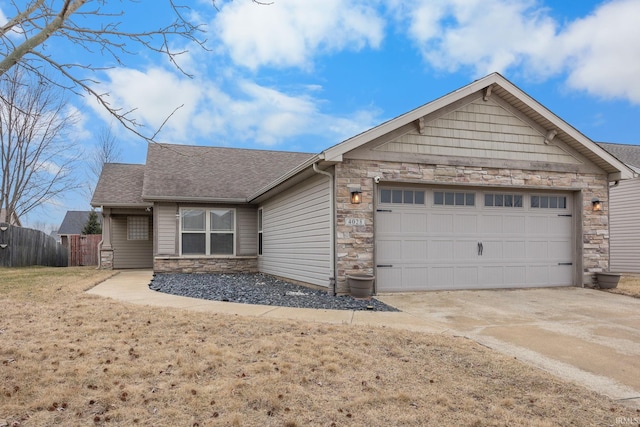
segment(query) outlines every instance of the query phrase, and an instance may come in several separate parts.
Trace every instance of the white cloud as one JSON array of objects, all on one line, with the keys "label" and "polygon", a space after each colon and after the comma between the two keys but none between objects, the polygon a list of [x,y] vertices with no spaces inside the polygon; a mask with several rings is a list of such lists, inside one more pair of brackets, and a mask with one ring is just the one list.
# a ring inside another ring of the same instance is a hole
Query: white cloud
[{"label": "white cloud", "polygon": [[495,71],[504,72],[507,68],[521,63],[529,58],[539,55],[540,49],[548,45],[555,35],[555,24],[533,0],[423,0],[412,9],[403,11],[400,16],[409,22],[408,34],[418,45],[424,58],[437,69],[453,72],[463,67],[472,69],[476,76],[481,76]]},{"label": "white cloud", "polygon": [[625,98],[634,103],[640,104],[640,86],[637,81],[640,74],[640,26],[637,21],[640,16],[640,0],[622,0],[608,3],[601,6],[592,14],[571,24],[560,34],[559,39],[565,58],[564,66],[568,71],[568,84],[573,88],[584,90],[593,95],[609,98]]},{"label": "white cloud", "polygon": [[[185,104],[166,122],[158,139],[166,142],[195,144],[203,142],[213,145],[275,146],[285,143],[290,144],[304,136],[311,136],[318,146],[295,148],[305,150],[316,151],[372,126],[379,110],[371,109],[356,112],[347,117],[336,117],[324,113],[318,108],[325,102],[316,96],[322,91],[318,85],[300,86],[295,93],[286,93],[275,88],[263,86],[233,74],[230,70],[226,70],[228,77],[219,77],[219,82],[192,79],[157,68],[151,68],[146,71],[123,69],[110,70],[107,74],[109,78],[105,89],[113,106],[123,107],[123,111],[135,109],[130,117],[151,128],[146,133],[158,128],[177,105]],[[112,120],[97,104],[93,107],[106,122]]]},{"label": "white cloud", "polygon": [[419,48],[425,61],[438,70],[451,72],[469,68],[476,78],[495,71],[504,73],[515,69],[533,79],[545,79],[555,75],[565,75],[569,86],[601,97],[626,99],[634,103],[640,103],[640,85],[636,84],[640,71],[640,25],[636,22],[640,12],[640,0],[614,0],[602,4],[587,17],[570,21],[563,27],[549,16],[549,10],[536,0],[423,0],[409,10],[401,0],[396,0],[390,4],[400,19],[399,24],[407,23],[407,33]]},{"label": "white cloud", "polygon": [[382,41],[384,30],[384,22],[375,9],[375,3],[359,0],[279,0],[269,5],[260,6],[248,1],[232,1],[223,5],[212,26],[217,29],[220,38],[235,64],[244,66],[254,70],[262,66],[309,68],[312,64],[314,56],[320,53],[348,50],[357,51],[367,46],[377,48]]}]

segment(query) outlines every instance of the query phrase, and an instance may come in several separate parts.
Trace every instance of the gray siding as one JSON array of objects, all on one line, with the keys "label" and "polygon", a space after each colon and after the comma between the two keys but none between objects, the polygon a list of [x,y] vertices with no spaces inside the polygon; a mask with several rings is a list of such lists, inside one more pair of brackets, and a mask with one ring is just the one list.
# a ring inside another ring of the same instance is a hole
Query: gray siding
[{"label": "gray siding", "polygon": [[263,255],[259,257],[259,268],[262,272],[325,287],[329,287],[330,265],[330,214],[329,178],[319,175],[313,177],[278,195],[263,204]]},{"label": "gray siding", "polygon": [[236,208],[236,213],[237,217],[236,221],[237,243],[236,255],[241,256],[250,256],[257,255],[257,208],[253,206],[241,207]]},{"label": "gray siding", "polygon": [[127,240],[127,216],[112,216],[112,244],[114,251],[114,256],[113,265],[115,269],[146,268],[153,268],[153,234],[152,217],[149,216],[149,240]]},{"label": "gray siding", "polygon": [[154,208],[156,209],[157,231],[157,244],[156,253],[159,255],[177,255],[178,251],[177,238],[177,232],[178,222],[176,217],[177,209],[176,204],[159,204]]},{"label": "gray siding", "polygon": [[615,272],[630,273],[640,273],[640,179],[622,180],[618,185],[610,188],[610,270]]}]

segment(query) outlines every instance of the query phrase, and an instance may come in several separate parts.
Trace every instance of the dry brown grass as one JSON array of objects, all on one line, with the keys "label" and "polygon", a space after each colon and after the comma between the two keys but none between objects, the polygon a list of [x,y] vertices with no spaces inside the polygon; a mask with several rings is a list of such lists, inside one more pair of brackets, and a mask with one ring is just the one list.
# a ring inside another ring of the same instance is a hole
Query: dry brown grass
[{"label": "dry brown grass", "polygon": [[619,284],[616,288],[608,290],[613,293],[616,293],[630,296],[640,298],[640,275],[623,275],[620,280]]},{"label": "dry brown grass", "polygon": [[311,426],[454,425],[491,426],[614,425],[618,417],[639,417],[638,413],[582,388],[561,381],[463,338],[375,328],[257,319],[131,305],[82,293],[107,276],[105,272],[80,268],[0,269],[0,426],[90,425],[119,426],[143,425],[164,426]]}]

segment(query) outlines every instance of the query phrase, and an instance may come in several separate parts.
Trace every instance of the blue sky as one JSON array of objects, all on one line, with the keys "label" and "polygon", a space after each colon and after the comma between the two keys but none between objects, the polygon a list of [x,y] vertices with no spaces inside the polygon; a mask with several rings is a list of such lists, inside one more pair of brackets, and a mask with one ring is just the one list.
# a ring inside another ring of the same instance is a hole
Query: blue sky
[{"label": "blue sky", "polygon": [[[318,152],[364,130],[428,102],[496,70],[578,130],[595,141],[640,144],[640,0],[582,1],[490,0],[274,0],[270,6],[259,6],[247,0],[219,1],[217,12],[208,0],[190,1],[192,18],[206,27],[209,51],[186,45],[189,52],[180,58],[180,65],[195,77],[189,78],[179,73],[166,59],[146,52],[124,58],[126,65],[95,74],[101,90],[109,93],[111,102],[127,109],[136,107],[135,118],[148,126],[150,133],[178,106],[183,104],[156,139],[170,143]],[[89,153],[100,130],[111,125],[122,150],[121,162],[144,163],[147,144],[115,125],[91,99],[70,98],[83,118],[76,133],[78,147]],[[170,19],[158,0],[144,0],[136,4],[118,3],[118,7],[128,7],[122,21],[132,28],[153,27]],[[88,196],[73,192],[27,217],[27,223],[36,221],[59,224],[66,210],[88,210]],[[112,65],[112,60],[51,42],[47,47],[79,62],[86,60],[97,65]]]}]

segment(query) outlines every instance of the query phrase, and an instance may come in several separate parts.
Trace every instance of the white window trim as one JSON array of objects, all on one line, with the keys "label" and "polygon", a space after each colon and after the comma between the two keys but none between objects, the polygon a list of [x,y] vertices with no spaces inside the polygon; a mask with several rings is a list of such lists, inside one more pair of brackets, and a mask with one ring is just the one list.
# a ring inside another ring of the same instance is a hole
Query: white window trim
[{"label": "white window trim", "polygon": [[[202,207],[186,206],[180,208],[179,225],[179,250],[180,256],[191,257],[209,257],[216,258],[235,257],[237,250],[237,208],[217,207]],[[182,226],[183,210],[204,210],[205,214],[205,231],[183,231]],[[211,217],[210,212],[215,210],[226,210],[233,211],[233,231],[211,231]],[[205,233],[205,254],[183,254],[182,241],[182,234],[200,234]],[[233,235],[233,254],[210,254],[211,234],[228,234],[231,232]]]}]

